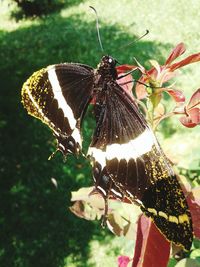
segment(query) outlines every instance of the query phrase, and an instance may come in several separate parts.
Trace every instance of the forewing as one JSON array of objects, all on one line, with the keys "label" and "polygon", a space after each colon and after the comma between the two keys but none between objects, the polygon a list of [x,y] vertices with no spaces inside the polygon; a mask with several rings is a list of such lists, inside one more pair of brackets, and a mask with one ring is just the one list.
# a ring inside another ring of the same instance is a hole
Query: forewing
[{"label": "forewing", "polygon": [[77,153],[81,150],[82,142],[80,132],[81,121],[85,111],[92,96],[94,81],[94,74],[93,69],[86,65],[65,63],[65,64],[52,65],[35,72],[24,84],[22,90],[22,102],[29,114],[39,119],[51,128],[58,142],[58,149],[65,155],[69,153]]},{"label": "forewing", "polygon": [[183,247],[188,250],[191,246],[193,235],[191,217],[185,197],[181,188],[175,176],[171,165],[159,145],[153,133],[147,124],[143,116],[134,102],[118,85],[113,82],[108,85],[108,89],[100,93],[97,97],[95,113],[97,124],[89,152],[92,160],[94,181],[97,189],[101,192],[105,199],[111,195],[120,199],[127,198],[132,202],[137,202],[145,214],[153,219],[156,225],[165,236],[169,240]]}]

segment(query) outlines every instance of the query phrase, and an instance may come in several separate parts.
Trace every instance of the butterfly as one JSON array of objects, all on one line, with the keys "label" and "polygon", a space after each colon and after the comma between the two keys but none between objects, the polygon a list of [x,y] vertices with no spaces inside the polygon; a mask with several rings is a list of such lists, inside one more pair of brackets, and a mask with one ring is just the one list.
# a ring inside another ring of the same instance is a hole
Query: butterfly
[{"label": "butterfly", "polygon": [[65,156],[71,153],[77,155],[82,152],[82,143],[81,128],[85,113],[91,101],[94,101],[93,110],[96,123],[91,143],[88,150],[88,156],[91,162],[95,187],[106,200],[111,196],[122,200],[126,198],[132,202],[138,204],[145,215],[151,217],[157,227],[168,240],[182,247],[186,250],[190,249],[193,238],[192,222],[190,212],[185,197],[171,165],[161,148],[154,134],[134,100],[117,82],[118,77],[116,67],[118,62],[112,56],[104,55],[96,69],[80,63],[68,63],[52,65],[35,72],[24,84],[22,90],[22,102],[29,114],[39,119],[49,126],[57,140],[57,149]]}]

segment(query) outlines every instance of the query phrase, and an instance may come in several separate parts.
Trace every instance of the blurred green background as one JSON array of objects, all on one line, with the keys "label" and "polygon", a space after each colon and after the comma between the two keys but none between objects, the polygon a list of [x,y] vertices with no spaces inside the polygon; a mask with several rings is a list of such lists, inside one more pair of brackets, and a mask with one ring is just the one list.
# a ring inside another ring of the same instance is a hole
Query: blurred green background
[{"label": "blurred green background", "polygon": [[[134,64],[133,57],[146,66],[149,66],[148,59],[156,59],[162,64],[171,50],[180,42],[184,42],[187,48],[185,55],[200,52],[200,43],[199,19],[200,2],[196,0],[189,1],[185,0],[177,1],[170,0],[160,1],[113,0],[87,1],[63,1],[62,8],[40,18],[20,18],[20,13],[14,1],[2,0],[0,6],[0,152],[0,267],[37,267],[116,266],[116,256],[122,254],[133,255],[133,242],[114,237],[106,229],[102,229],[99,222],[89,222],[74,216],[69,210],[71,192],[81,187],[92,185],[91,169],[89,163],[83,158],[68,157],[67,162],[63,162],[62,156],[58,154],[49,162],[48,157],[54,151],[55,143],[51,133],[46,126],[35,119],[28,116],[21,103],[20,95],[23,82],[36,70],[51,64],[65,62],[81,62],[95,67],[98,63],[101,55],[96,36],[95,17],[93,12],[89,9],[89,5],[93,5],[99,12],[102,41],[107,53],[117,58],[120,63]],[[168,120],[161,125],[158,135],[161,143],[169,155],[176,160],[181,171],[187,175],[195,184],[199,184],[200,166],[200,156],[199,152],[200,142],[199,128],[187,129],[180,125],[176,118]],[[176,87],[183,90],[188,98],[200,85],[200,62],[182,69],[177,79]],[[144,33],[149,28],[150,34],[132,46],[127,47],[120,51],[116,52],[117,48],[133,40]],[[92,130],[92,121],[89,114],[84,124],[84,132],[87,146]],[[57,179],[58,188],[52,183],[51,178]]]}]

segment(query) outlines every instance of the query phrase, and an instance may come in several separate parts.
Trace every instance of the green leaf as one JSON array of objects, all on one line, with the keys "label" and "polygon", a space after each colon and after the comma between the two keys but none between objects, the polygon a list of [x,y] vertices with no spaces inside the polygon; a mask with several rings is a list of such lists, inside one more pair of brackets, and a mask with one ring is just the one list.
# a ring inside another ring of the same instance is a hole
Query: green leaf
[{"label": "green leaf", "polygon": [[183,259],[176,264],[175,267],[200,267],[200,262],[199,264],[196,260],[187,258],[188,259],[184,258],[186,259]]},{"label": "green leaf", "polygon": [[195,238],[193,242],[194,248],[197,249],[197,248],[200,249],[200,240]]},{"label": "green leaf", "polygon": [[173,258],[171,258],[168,263],[167,267],[174,267],[177,263],[177,261]]},{"label": "green leaf", "polygon": [[192,259],[194,259],[197,260],[200,264],[200,249],[196,249],[192,251],[190,255],[191,260]]}]

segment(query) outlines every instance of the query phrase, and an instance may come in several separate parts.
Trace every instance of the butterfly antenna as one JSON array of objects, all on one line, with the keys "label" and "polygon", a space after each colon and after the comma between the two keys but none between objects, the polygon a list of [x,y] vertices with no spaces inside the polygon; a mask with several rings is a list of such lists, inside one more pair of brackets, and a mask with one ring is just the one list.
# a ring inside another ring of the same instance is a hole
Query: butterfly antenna
[{"label": "butterfly antenna", "polygon": [[118,48],[117,51],[129,46],[135,43],[144,37],[148,34],[149,34],[149,30],[146,30],[146,31],[143,35],[136,39]]},{"label": "butterfly antenna", "polygon": [[91,6],[88,6],[95,12],[96,16],[96,26],[98,39],[102,52],[104,52],[104,50],[101,40],[99,27],[99,23],[98,14],[95,8]]}]

